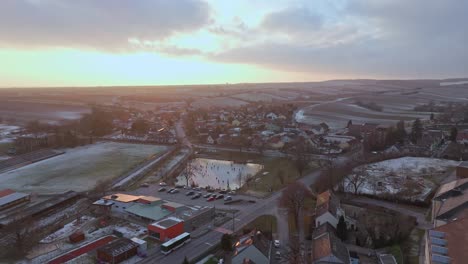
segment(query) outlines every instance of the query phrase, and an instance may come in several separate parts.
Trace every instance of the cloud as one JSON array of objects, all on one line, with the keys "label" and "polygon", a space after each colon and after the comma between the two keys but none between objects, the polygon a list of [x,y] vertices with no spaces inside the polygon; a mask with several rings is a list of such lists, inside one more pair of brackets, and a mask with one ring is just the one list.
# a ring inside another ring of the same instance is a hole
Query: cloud
[{"label": "cloud", "polygon": [[211,23],[211,11],[209,5],[199,0],[180,0],[176,1],[158,0],[114,0],[110,1],[78,0],[1,0],[0,5],[0,46],[27,47],[81,47],[112,51],[123,51],[128,49],[128,39],[138,39],[142,41],[150,41],[163,40],[175,34],[195,31]]},{"label": "cloud", "polygon": [[313,12],[309,9],[305,7],[297,7],[293,8],[288,8],[278,11],[269,13],[264,17],[260,27],[265,30],[273,32],[277,32],[289,34],[305,34],[310,32],[314,30],[320,29],[323,23],[322,17],[317,13]]},{"label": "cloud", "polygon": [[267,15],[261,26],[272,30],[291,31],[294,36],[286,41],[274,38],[254,44],[250,43],[211,55],[211,59],[224,62],[254,64],[279,70],[354,76],[359,77],[391,77],[422,78],[444,76],[468,76],[468,53],[466,47],[468,40],[468,17],[465,13],[468,8],[468,1],[448,0],[443,1],[431,0],[387,0],[377,1],[349,0],[347,6],[340,11],[341,15],[333,22],[321,23],[318,19],[315,25],[312,18],[306,22],[299,16],[291,23],[292,13],[288,8],[280,14],[289,14],[291,16],[275,15],[274,23],[270,22],[272,15]]}]

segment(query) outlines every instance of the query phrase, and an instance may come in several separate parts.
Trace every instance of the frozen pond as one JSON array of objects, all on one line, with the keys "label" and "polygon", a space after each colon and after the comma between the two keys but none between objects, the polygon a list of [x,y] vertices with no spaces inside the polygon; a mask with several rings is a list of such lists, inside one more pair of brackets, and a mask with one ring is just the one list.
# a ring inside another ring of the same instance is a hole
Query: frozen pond
[{"label": "frozen pond", "polygon": [[205,187],[209,186],[218,189],[238,189],[245,183],[247,179],[257,174],[261,170],[263,169],[263,165],[251,163],[234,163],[233,161],[219,160],[201,158],[197,158],[188,163],[187,169],[182,172],[177,179],[177,184],[181,184],[186,185],[187,181],[185,176],[187,171],[189,171],[189,180],[188,182],[190,186],[195,185],[201,187]]}]

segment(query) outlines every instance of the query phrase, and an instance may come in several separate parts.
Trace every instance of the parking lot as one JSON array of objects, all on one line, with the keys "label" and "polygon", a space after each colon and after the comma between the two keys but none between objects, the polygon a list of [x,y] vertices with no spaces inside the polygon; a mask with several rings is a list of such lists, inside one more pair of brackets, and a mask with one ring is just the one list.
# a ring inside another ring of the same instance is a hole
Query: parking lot
[{"label": "parking lot", "polygon": [[[207,198],[203,197],[208,194],[220,194],[216,191],[211,193],[203,189],[199,191],[180,188],[175,189],[179,191],[176,193],[168,193],[167,191],[176,187],[172,186],[165,186],[165,191],[158,191],[161,187],[157,184],[153,184],[146,187],[140,187],[136,192],[137,194],[142,195],[146,195],[158,197],[166,200],[178,203],[189,205],[214,206],[222,208],[233,209],[240,209],[248,207],[254,205],[259,199],[254,197],[238,194],[230,195],[232,194],[224,194],[224,197],[222,199],[218,199],[211,201],[207,201]],[[196,199],[192,199],[193,195],[188,196],[187,193],[191,191],[195,193],[201,193],[201,197]],[[231,196],[233,201],[240,201],[226,204],[224,198],[227,196]]]}]

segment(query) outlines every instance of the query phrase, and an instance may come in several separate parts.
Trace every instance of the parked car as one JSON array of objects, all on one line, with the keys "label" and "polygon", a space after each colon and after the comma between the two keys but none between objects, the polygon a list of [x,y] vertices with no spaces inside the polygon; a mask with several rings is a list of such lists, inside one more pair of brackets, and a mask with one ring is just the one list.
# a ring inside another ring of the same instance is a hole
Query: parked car
[{"label": "parked car", "polygon": [[201,191],[201,188],[199,187],[194,187],[193,190],[197,191]]},{"label": "parked car", "polygon": [[173,190],[175,190],[175,188],[172,188],[168,190],[167,193],[172,193]]},{"label": "parked car", "polygon": [[206,191],[210,193],[213,193],[215,191],[212,189],[207,189]]},{"label": "parked car", "polygon": [[212,196],[208,198],[207,201],[210,202],[215,200],[215,197]]},{"label": "parked car", "polygon": [[186,185],[184,185],[183,188],[184,189],[188,190],[189,188],[190,190],[190,187]]},{"label": "parked car", "polygon": [[226,196],[224,199],[224,201],[232,201],[232,197],[230,196]]},{"label": "parked car", "polygon": [[202,196],[198,193],[194,195],[193,195],[191,199],[193,200],[196,199],[200,198]]},{"label": "parked car", "polygon": [[162,187],[158,189],[158,192],[162,192],[166,191],[166,188],[164,187]]},{"label": "parked car", "polygon": [[226,194],[232,195],[236,195],[236,192],[234,191],[230,191]]},{"label": "parked car", "polygon": [[142,187],[149,187],[150,186],[149,183],[143,183],[139,186]]},{"label": "parked car", "polygon": [[275,259],[279,260],[280,258],[281,260],[281,255],[280,251],[276,251],[275,255]]},{"label": "parked car", "polygon": [[203,198],[209,198],[211,195],[211,193],[205,193],[207,194],[203,195]]},{"label": "parked car", "polygon": [[177,189],[173,189],[170,193],[173,194],[181,192]]},{"label": "parked car", "polygon": [[184,185],[176,185],[175,188],[180,189],[184,187]]},{"label": "parked car", "polygon": [[167,183],[163,182],[161,182],[160,181],[159,186],[167,186]]},{"label": "parked car", "polygon": [[224,197],[224,195],[222,194],[218,194],[216,197],[216,199],[223,199]]},{"label": "parked car", "polygon": [[187,196],[191,196],[195,194],[195,192],[194,191],[190,191],[186,193]]},{"label": "parked car", "polygon": [[228,192],[226,190],[222,190],[217,193],[221,194],[225,194]]},{"label": "parked car", "polygon": [[278,248],[280,247],[280,241],[278,240],[274,240],[274,245],[277,249]]}]

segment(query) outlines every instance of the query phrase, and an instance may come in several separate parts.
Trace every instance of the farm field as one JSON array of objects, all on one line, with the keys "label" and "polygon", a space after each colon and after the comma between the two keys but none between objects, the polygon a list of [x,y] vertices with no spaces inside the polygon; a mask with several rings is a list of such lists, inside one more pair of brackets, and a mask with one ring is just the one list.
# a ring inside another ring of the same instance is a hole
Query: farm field
[{"label": "farm field", "polygon": [[82,115],[90,112],[90,110],[87,106],[81,105],[69,105],[57,102],[37,102],[31,101],[9,100],[0,100],[0,115],[5,119],[13,118],[15,122],[25,123],[29,121],[36,120],[44,122],[57,122],[63,120],[68,120],[79,119]]},{"label": "farm field", "polygon": [[[418,90],[402,91],[394,90],[376,94],[377,93],[363,95],[361,94],[349,95],[345,97],[319,103],[300,109],[296,115],[296,120],[305,123],[317,124],[323,122],[327,123],[332,128],[337,129],[345,127],[348,121],[351,120],[355,123],[363,123],[368,122],[388,125],[392,125],[401,120],[408,121],[412,121],[417,118],[424,119],[429,119],[430,112],[418,112],[413,110],[415,106],[429,103],[430,101],[439,102],[468,102],[468,92],[466,88],[461,86],[451,87],[447,87],[441,88],[430,87]],[[368,102],[372,102],[383,108],[382,111],[375,111],[356,105],[356,101]]]},{"label": "farm field", "polygon": [[29,165],[15,170],[0,174],[0,186],[25,192],[33,192],[43,194],[54,193],[58,193],[70,190],[79,191],[86,191],[92,189],[98,180],[102,180],[111,179],[121,175],[145,160],[156,154],[166,151],[167,147],[163,146],[132,144],[109,142],[104,142],[70,149],[65,149],[66,153],[52,158],[35,163]]}]

